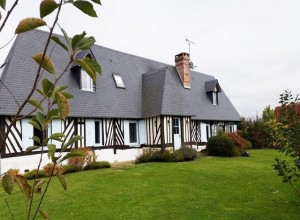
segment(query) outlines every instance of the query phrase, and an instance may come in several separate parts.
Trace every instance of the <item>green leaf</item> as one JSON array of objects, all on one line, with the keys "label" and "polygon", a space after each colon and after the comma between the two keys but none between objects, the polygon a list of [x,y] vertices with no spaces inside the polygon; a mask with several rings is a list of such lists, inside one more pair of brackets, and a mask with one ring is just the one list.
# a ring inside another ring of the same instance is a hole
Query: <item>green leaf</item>
[{"label": "green leaf", "polygon": [[65,50],[68,52],[68,48],[65,44],[61,42],[59,38],[55,36],[52,36],[51,39],[59,45]]},{"label": "green leaf", "polygon": [[50,159],[51,157],[51,160],[54,156],[56,149],[56,145],[52,144],[47,144],[48,150],[48,158]]},{"label": "green leaf", "polygon": [[62,133],[56,133],[52,134],[49,138],[49,139],[53,139],[56,140],[61,141],[62,138],[65,138],[65,135]]},{"label": "green leaf", "polygon": [[63,146],[61,150],[62,152],[66,150],[69,146],[82,139],[82,137],[80,136],[73,136],[73,137],[69,139],[69,141],[65,144]]},{"label": "green leaf", "polygon": [[55,94],[55,100],[57,103],[60,114],[60,118],[63,120],[65,120],[67,117],[69,113],[69,105],[68,100],[64,95],[59,92]]},{"label": "green leaf", "polygon": [[76,61],[81,67],[82,68],[86,71],[89,76],[94,80],[92,81],[96,81],[96,74],[95,70],[88,65],[89,64],[84,61],[86,60],[80,59],[76,59]]},{"label": "green leaf", "polygon": [[94,60],[89,58],[85,58],[84,60],[94,71],[99,73],[100,75],[102,71],[101,69],[101,66],[99,65],[97,61]]},{"label": "green leaf", "polygon": [[97,14],[94,9],[92,4],[91,3],[86,1],[79,0],[74,2],[73,1],[73,5],[86,14],[92,17],[97,17]]},{"label": "green leaf", "polygon": [[40,5],[40,17],[42,18],[52,13],[58,6],[58,4],[53,0],[43,0]]},{"label": "green leaf", "polygon": [[15,177],[14,175],[14,178],[18,185],[20,189],[25,196],[28,200],[31,199],[32,188],[29,184],[27,180],[24,176],[20,175],[16,175]]},{"label": "green leaf", "polygon": [[26,147],[25,153],[30,153],[35,150],[41,147],[39,146],[31,146],[27,148]]},{"label": "green leaf", "polygon": [[68,186],[66,179],[62,174],[58,172],[56,176],[57,176],[60,182],[64,189],[65,190],[67,190],[67,186]]},{"label": "green leaf", "polygon": [[73,50],[78,48],[77,47],[77,46],[85,36],[86,34],[85,30],[83,33],[79,35],[75,35],[72,39],[72,48]]},{"label": "green leaf", "polygon": [[33,136],[32,139],[36,142],[41,145],[41,141],[39,137],[37,136]]},{"label": "green leaf", "polygon": [[[46,125],[45,120],[45,116],[40,112],[38,112],[35,118],[38,122],[40,125],[42,129],[43,131]],[[34,118],[33,119],[34,121]]]},{"label": "green leaf", "polygon": [[44,53],[40,52],[36,54],[32,57],[40,66],[41,64],[42,68],[49,72],[53,74],[55,74],[56,71],[53,63],[51,59],[46,55],[44,56],[44,60],[43,58],[43,54]]},{"label": "green leaf", "polygon": [[33,120],[32,120],[28,122],[30,124],[35,128],[40,131],[43,129],[41,128],[40,124]]},{"label": "green leaf", "polygon": [[33,30],[39,27],[46,25],[46,22],[43,20],[39,18],[26,18],[22,20],[21,20],[18,25],[15,31],[15,34],[18,34]]},{"label": "green leaf", "polygon": [[37,92],[43,96],[45,95],[41,89],[36,89]]},{"label": "green leaf", "polygon": [[54,93],[60,92],[66,89],[67,88],[69,87],[67,86],[56,86],[54,90]]},{"label": "green leaf", "polygon": [[54,89],[54,86],[52,82],[46,78],[44,78],[42,82],[43,89],[43,93],[48,97],[51,97],[53,89]]},{"label": "green leaf", "polygon": [[5,11],[6,4],[6,0],[0,0],[0,5]]},{"label": "green leaf", "polygon": [[35,99],[31,99],[27,102],[30,104],[39,109],[43,112],[44,112],[43,106],[41,105],[40,101],[39,101]]},{"label": "green leaf", "polygon": [[66,92],[61,92],[61,94],[62,94],[68,99],[74,98],[75,97],[71,94]]},{"label": "green leaf", "polygon": [[92,0],[93,2],[97,4],[102,5],[100,0]]},{"label": "green leaf", "polygon": [[43,219],[48,220],[49,216],[48,212],[44,210],[39,210],[39,212]]},{"label": "green leaf", "polygon": [[52,109],[48,111],[47,118],[49,120],[59,118],[59,110],[57,109]]},{"label": "green leaf", "polygon": [[85,155],[80,151],[73,151],[68,153],[62,158],[63,159],[59,162],[62,162],[67,159],[69,158],[76,157],[80,157]]},{"label": "green leaf", "polygon": [[13,188],[14,183],[14,179],[11,175],[5,174],[2,178],[2,186],[6,193],[10,194],[10,196]]},{"label": "green leaf", "polygon": [[71,46],[71,42],[69,37],[65,31],[64,29],[59,26],[63,34],[68,46],[68,47],[70,51],[72,47]]},{"label": "green leaf", "polygon": [[96,41],[94,37],[90,36],[92,37],[86,37],[84,38],[78,43],[77,48],[81,50],[85,50],[89,49],[94,45]]}]

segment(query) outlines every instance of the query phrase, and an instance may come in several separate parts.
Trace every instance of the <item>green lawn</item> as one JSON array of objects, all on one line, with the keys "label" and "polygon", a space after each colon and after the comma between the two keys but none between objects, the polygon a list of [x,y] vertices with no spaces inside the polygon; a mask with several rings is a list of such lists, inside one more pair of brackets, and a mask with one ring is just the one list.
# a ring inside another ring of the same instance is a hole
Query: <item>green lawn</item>
[{"label": "green lawn", "polygon": [[[88,171],[66,175],[69,185],[68,191],[64,191],[56,179],[52,183],[44,201],[43,208],[49,211],[50,219],[164,219],[265,219],[294,219],[300,219],[300,199],[295,196],[288,184],[283,184],[272,168],[274,157],[279,154],[273,150],[252,150],[250,158],[228,158],[206,157],[192,162],[180,163],[152,163],[137,165],[131,165],[120,168],[113,168],[104,170]],[[24,199],[16,188],[12,196],[6,195],[0,188],[0,219],[10,219],[4,200],[6,197],[17,219],[23,219],[21,213],[25,206]]]}]

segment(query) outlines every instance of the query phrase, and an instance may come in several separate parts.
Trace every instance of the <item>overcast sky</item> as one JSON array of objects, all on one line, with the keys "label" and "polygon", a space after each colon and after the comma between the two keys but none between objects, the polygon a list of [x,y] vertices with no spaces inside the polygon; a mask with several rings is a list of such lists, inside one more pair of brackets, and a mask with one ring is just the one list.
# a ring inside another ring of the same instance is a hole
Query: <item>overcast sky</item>
[{"label": "overcast sky", "polygon": [[[188,52],[189,48],[186,42],[187,38],[196,44],[191,44],[191,59],[196,67],[195,71],[215,76],[223,89],[241,115],[245,117],[259,115],[265,107],[269,105],[273,108],[278,105],[279,95],[287,88],[295,95],[300,93],[300,1],[294,0],[159,0],[102,0],[103,7],[95,7],[99,18],[92,18],[84,15],[75,8],[70,6],[64,7],[59,22],[70,36],[85,31],[96,38],[97,44],[131,54],[174,65],[174,56],[181,52]],[[19,0],[19,5],[4,30],[0,35],[0,48],[13,37],[14,30],[19,20],[28,17],[37,17],[39,13],[38,0]],[[11,45],[0,51],[0,61],[3,62]],[[50,22],[51,17],[46,20]]]}]

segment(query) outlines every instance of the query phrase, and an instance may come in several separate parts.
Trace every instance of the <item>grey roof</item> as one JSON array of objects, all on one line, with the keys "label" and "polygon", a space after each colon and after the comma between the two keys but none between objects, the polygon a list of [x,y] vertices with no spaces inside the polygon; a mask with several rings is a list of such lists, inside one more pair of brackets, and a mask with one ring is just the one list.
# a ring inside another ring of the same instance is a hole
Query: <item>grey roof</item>
[{"label": "grey roof", "polygon": [[[217,79],[213,79],[213,80],[206,81],[205,84],[206,92],[210,92],[214,91],[214,90],[216,87],[219,88],[219,85],[218,81]],[[219,89],[217,89],[219,90],[221,89]]]},{"label": "grey roof", "polygon": [[[100,64],[102,69],[102,75],[97,77],[96,88],[95,92],[82,91],[76,78],[70,68],[66,74],[62,77],[60,84],[69,86],[68,92],[73,94],[75,98],[70,100],[71,109],[69,115],[74,117],[117,118],[143,118],[158,115],[191,116],[195,119],[204,120],[240,121],[240,117],[236,110],[227,97],[223,89],[219,96],[219,105],[213,105],[206,93],[205,81],[216,80],[213,76],[191,71],[191,79],[192,89],[186,89],[184,88],[175,67],[170,65],[95,45],[91,50],[93,55]],[[43,51],[43,46],[46,41],[48,33],[40,30],[35,30],[24,34],[20,34],[16,39],[12,48],[7,57],[8,61],[4,68],[1,80],[14,94],[15,99],[20,103],[24,100],[33,83],[33,78],[37,70],[38,66],[31,58],[33,54]],[[18,109],[18,105],[6,88],[0,85],[0,115],[14,115]],[[51,57],[56,67],[58,74],[64,69],[68,61],[68,54],[58,46],[51,43],[50,47],[51,53]],[[125,89],[121,88],[117,88],[112,75],[114,73],[121,75],[125,85]],[[50,79],[54,77],[50,73],[45,72],[42,74]],[[23,114],[31,110],[30,106],[24,109]],[[36,98],[40,97],[36,94]]]}]

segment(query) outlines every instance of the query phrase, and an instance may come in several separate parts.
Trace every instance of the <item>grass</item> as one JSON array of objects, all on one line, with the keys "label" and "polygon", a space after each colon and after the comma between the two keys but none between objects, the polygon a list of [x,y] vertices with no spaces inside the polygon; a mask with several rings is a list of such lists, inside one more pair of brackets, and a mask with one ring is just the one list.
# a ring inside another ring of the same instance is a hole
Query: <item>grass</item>
[{"label": "grass", "polygon": [[[103,170],[96,170],[66,175],[69,185],[68,191],[63,190],[56,178],[51,184],[42,208],[48,210],[50,219],[285,219],[300,219],[300,198],[296,197],[288,184],[283,184],[272,167],[274,159],[279,154],[274,150],[252,150],[250,158],[241,157],[235,158],[206,157],[195,161],[182,163],[152,163],[119,167]],[[7,198],[16,219],[24,219],[22,212],[25,207],[24,199],[18,190],[14,190],[12,197],[7,195],[0,188],[0,219],[9,219],[9,213],[3,199]]]}]

